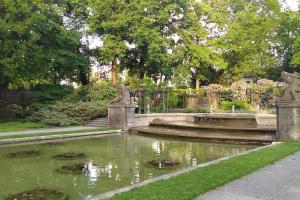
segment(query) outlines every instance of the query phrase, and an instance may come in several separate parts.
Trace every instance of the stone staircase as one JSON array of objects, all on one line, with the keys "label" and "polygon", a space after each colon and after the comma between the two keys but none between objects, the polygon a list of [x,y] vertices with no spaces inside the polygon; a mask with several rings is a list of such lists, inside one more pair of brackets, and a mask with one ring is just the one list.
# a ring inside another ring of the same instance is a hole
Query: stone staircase
[{"label": "stone staircase", "polygon": [[109,127],[109,125],[108,118],[98,118],[96,119],[95,119],[91,121],[90,121],[85,125],[87,126],[94,127],[98,127],[100,128],[105,127]]},{"label": "stone staircase", "polygon": [[239,120],[237,121],[235,127],[230,121],[225,123],[215,123],[213,119],[213,123],[204,121],[201,123],[195,123],[184,121],[170,121],[154,120],[149,126],[143,127],[139,127],[131,128],[130,131],[149,135],[154,135],[168,137],[186,138],[219,141],[238,142],[255,143],[259,143],[263,144],[267,143],[271,143],[276,140],[276,127],[270,126],[250,126],[252,122],[250,124],[247,120],[241,127],[237,124],[241,121]]}]

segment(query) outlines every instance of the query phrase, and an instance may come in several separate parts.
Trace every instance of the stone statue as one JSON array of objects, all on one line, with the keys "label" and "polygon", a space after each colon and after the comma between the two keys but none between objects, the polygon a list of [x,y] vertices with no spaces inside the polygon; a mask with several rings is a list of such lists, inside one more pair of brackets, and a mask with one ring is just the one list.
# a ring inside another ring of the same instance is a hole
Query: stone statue
[{"label": "stone statue", "polygon": [[280,102],[299,103],[300,103],[300,73],[295,72],[294,74],[289,73],[285,72],[282,72],[282,77],[287,84],[287,85],[284,90],[283,96],[280,98]]},{"label": "stone statue", "polygon": [[130,98],[130,94],[128,88],[125,86],[121,86],[118,91],[117,97],[113,100],[112,99],[111,105],[114,106],[129,106],[131,103]]}]

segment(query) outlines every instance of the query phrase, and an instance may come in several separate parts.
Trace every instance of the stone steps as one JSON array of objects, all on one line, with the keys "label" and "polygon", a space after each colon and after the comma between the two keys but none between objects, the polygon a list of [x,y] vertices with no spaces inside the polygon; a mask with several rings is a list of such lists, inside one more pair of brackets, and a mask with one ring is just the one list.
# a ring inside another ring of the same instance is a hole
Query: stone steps
[{"label": "stone steps", "polygon": [[207,123],[199,124],[176,122],[156,121],[150,122],[150,126],[155,127],[161,127],[178,128],[196,130],[215,131],[236,132],[248,132],[266,134],[276,134],[276,130],[277,131],[276,127],[270,126],[241,126],[237,124],[233,125],[229,124],[225,125],[219,125]]},{"label": "stone steps", "polygon": [[270,143],[276,140],[276,127],[270,126],[271,127],[253,126],[242,126],[234,125],[236,126],[228,125],[223,125],[201,124],[197,124],[186,122],[176,121],[178,122],[173,122],[157,120],[153,120],[148,127],[138,127],[130,129],[131,131],[139,133],[170,137],[177,137],[197,139],[205,140],[226,141],[256,143]]},{"label": "stone steps", "polygon": [[104,127],[109,127],[109,125],[108,118],[98,118],[96,119],[95,119],[87,123],[86,126],[97,127],[101,127],[99,128]]},{"label": "stone steps", "polygon": [[234,133],[218,131],[219,132],[213,131],[207,131],[176,129],[172,129],[164,127],[161,127],[149,126],[147,127],[141,127],[133,128],[129,131],[150,135],[154,135],[166,137],[175,137],[180,138],[195,139],[215,141],[239,142],[254,143],[270,143],[274,141],[275,139],[275,135],[271,134],[250,133],[244,132]]}]

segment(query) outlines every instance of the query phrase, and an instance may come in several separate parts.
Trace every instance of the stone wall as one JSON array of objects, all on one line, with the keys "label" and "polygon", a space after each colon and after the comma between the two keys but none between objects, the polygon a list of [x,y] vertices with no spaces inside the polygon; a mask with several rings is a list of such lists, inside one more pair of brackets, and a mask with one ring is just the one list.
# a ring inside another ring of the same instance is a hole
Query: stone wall
[{"label": "stone wall", "polygon": [[144,126],[148,126],[152,121],[158,119],[166,121],[184,121],[193,122],[194,120],[193,116],[196,114],[192,113],[158,113],[156,114],[136,114],[132,116],[132,117],[128,119],[128,128]]},{"label": "stone wall", "polygon": [[39,96],[38,96],[37,92],[33,91],[1,91],[0,94],[0,104],[3,105],[16,104],[25,105],[29,105],[33,102],[38,100]]},{"label": "stone wall", "polygon": [[34,102],[38,100],[39,96],[38,95],[35,91],[6,91],[6,90],[0,92],[0,119],[5,119],[9,117],[9,114],[6,108],[7,105],[14,104],[25,105],[23,106],[29,105]]},{"label": "stone wall", "polygon": [[278,134],[279,140],[300,140],[300,103],[296,103],[298,104],[278,104],[277,107],[277,113],[278,119],[277,117]]},{"label": "stone wall", "polygon": [[207,116],[219,118],[223,116],[237,118],[244,118],[248,117],[253,119],[255,120],[256,119],[258,125],[263,126],[276,126],[276,115],[274,114],[265,114],[243,113],[198,113],[200,114],[194,113],[158,113],[156,114],[136,114],[129,118],[127,122],[129,128],[133,127],[148,126],[153,120],[158,119],[166,121],[185,121],[193,123],[194,121],[194,116],[198,116],[203,117]]},{"label": "stone wall", "polygon": [[187,107],[192,108],[209,107],[210,105],[209,106],[209,101],[208,97],[202,97],[198,95],[189,95],[187,98]]}]

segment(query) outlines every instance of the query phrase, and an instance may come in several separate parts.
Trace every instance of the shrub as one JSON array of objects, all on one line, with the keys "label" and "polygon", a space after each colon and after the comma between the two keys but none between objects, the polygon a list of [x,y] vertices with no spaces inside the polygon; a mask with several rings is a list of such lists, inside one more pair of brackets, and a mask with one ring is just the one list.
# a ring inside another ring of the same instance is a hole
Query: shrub
[{"label": "shrub", "polygon": [[53,105],[50,105],[47,109],[43,109],[37,112],[32,115],[31,120],[36,121],[40,121],[46,125],[57,126],[83,125],[85,122],[98,117],[105,116],[107,113],[107,104],[101,105],[100,103],[90,102],[84,102],[79,102],[74,103],[68,102],[59,102]]},{"label": "shrub", "polygon": [[233,91],[230,89],[225,89],[221,91],[221,97],[223,101],[233,101],[234,99]]},{"label": "shrub", "polygon": [[40,85],[35,87],[34,91],[36,91],[36,92],[39,97],[39,102],[42,102],[47,103],[59,100],[61,100],[66,96],[73,92],[74,90],[75,89],[71,86],[63,85]]},{"label": "shrub", "polygon": [[64,114],[65,113],[53,112],[45,111],[43,114],[43,116],[48,116],[44,118],[40,121],[44,124],[52,126],[66,126],[79,125],[83,124],[83,121],[80,121],[80,119],[71,118]]},{"label": "shrub", "polygon": [[66,97],[64,101],[75,102],[81,101],[88,102],[109,102],[116,97],[117,89],[110,84],[109,82],[105,81],[101,81],[87,86],[83,86],[77,89],[72,93]]},{"label": "shrub", "polygon": [[185,108],[184,112],[187,113],[208,113],[211,111],[207,108]]},{"label": "shrub", "polygon": [[172,92],[170,92],[168,93],[167,102],[168,100],[167,104],[169,108],[177,108],[177,107],[180,102],[179,98],[176,93]]},{"label": "shrub", "polygon": [[107,82],[102,82],[100,83],[96,83],[89,86],[84,86],[77,89],[71,94],[67,96],[64,100],[55,102],[57,103],[45,107],[37,104],[34,105],[35,113],[29,118],[34,121],[39,121],[47,125],[56,126],[61,126],[82,125],[88,121],[94,119],[98,117],[102,117],[107,115],[107,109],[111,100],[116,96],[117,89],[113,87]]},{"label": "shrub", "polygon": [[17,104],[12,104],[7,106],[7,109],[10,114],[11,118],[16,119],[24,119],[32,114],[32,109],[28,106],[23,107]]},{"label": "shrub", "polygon": [[252,108],[252,106],[248,103],[245,101],[235,101],[231,102],[223,101],[221,104],[223,110],[231,110],[234,105],[236,110],[241,110],[250,111]]}]

